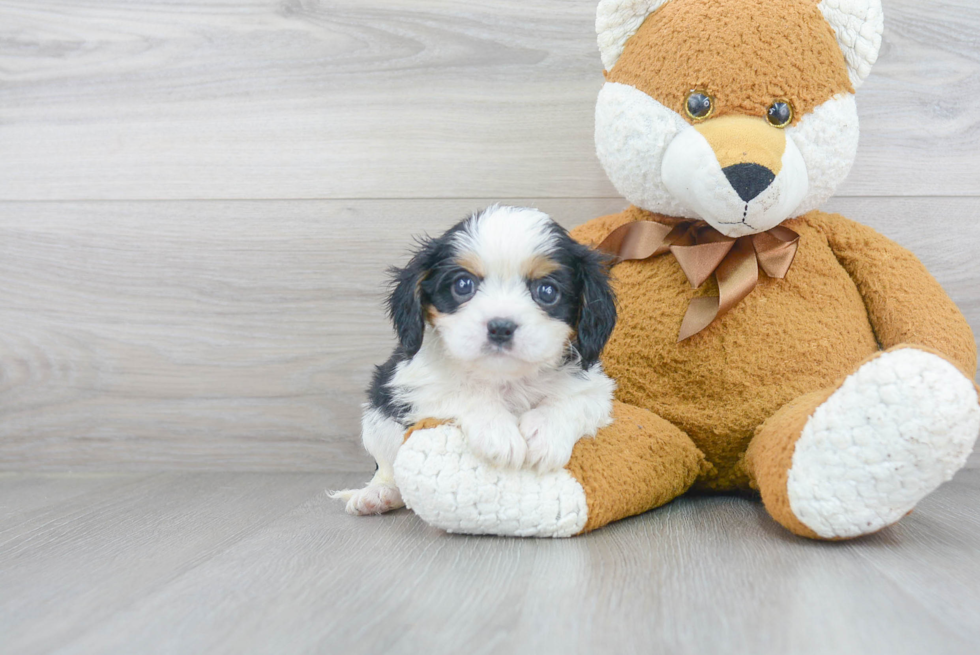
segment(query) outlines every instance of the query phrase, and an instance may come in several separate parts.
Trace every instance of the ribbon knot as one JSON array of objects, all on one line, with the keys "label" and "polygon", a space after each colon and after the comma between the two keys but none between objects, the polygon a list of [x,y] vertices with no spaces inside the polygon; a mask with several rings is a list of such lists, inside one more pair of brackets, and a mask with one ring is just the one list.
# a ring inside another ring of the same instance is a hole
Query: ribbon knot
[{"label": "ribbon knot", "polygon": [[736,238],[725,236],[703,221],[682,221],[672,226],[650,221],[637,221],[618,227],[599,244],[598,248],[613,255],[617,261],[645,259],[670,252],[676,259],[692,287],[697,289],[714,274],[720,295],[692,299],[685,314],[678,338],[680,342],[701,331],[747,296],[757,286],[759,267],[771,278],[784,278],[793,263],[798,247],[799,235],[789,228],[778,226],[765,232]]}]

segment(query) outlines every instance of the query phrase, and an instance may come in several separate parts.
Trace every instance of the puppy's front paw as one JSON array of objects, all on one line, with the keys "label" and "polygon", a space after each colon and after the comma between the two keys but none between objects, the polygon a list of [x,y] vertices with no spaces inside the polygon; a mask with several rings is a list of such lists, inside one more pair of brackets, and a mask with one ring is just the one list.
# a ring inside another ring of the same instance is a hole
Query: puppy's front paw
[{"label": "puppy's front paw", "polygon": [[528,445],[527,463],[542,472],[554,471],[563,468],[570,460],[573,448],[580,435],[570,434],[567,426],[563,425],[562,419],[552,410],[544,408],[537,408],[528,411],[521,416],[519,428]]},{"label": "puppy's front paw", "polygon": [[498,466],[509,468],[518,468],[522,466],[527,454],[527,444],[522,436],[515,418],[508,415],[501,417],[495,417],[484,422],[477,422],[465,430],[470,447],[479,456]]}]

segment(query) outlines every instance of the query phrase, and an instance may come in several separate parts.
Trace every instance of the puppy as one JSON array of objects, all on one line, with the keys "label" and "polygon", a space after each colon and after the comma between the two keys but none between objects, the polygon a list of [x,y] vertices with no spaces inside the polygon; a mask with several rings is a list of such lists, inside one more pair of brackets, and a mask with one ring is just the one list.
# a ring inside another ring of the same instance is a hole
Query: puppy
[{"label": "puppy", "polygon": [[440,238],[423,240],[406,268],[393,270],[393,290],[387,304],[400,343],[389,360],[376,368],[362,419],[362,443],[378,464],[376,474],[364,489],[335,492],[332,497],[347,501],[346,512],[357,515],[381,513],[404,505],[393,478],[393,463],[408,427],[427,417],[452,421],[462,430],[473,452],[500,467],[531,466],[542,472],[560,469],[569,461],[575,442],[609,424],[614,383],[605,375],[598,359],[616,323],[615,299],[608,280],[606,259],[599,252],[577,243],[545,214],[533,209],[493,206],[458,223]]}]

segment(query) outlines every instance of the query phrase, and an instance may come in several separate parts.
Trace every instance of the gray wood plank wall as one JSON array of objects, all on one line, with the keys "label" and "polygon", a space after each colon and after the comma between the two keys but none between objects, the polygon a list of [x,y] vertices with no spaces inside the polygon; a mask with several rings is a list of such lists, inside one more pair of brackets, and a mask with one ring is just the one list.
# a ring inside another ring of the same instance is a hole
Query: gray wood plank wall
[{"label": "gray wood plank wall", "polygon": [[[193,2],[0,0],[0,469],[145,469],[348,470],[369,466],[356,441],[360,395],[372,364],[383,359],[392,342],[381,309],[384,267],[404,258],[412,234],[441,230],[469,211],[496,200],[539,206],[569,226],[624,207],[594,158],[592,108],[603,77],[593,35],[595,0],[417,1],[197,0]],[[980,330],[980,6],[973,0],[885,0],[886,33],[880,62],[859,94],[863,142],[853,173],[829,208],[871,225],[918,253]]]}]

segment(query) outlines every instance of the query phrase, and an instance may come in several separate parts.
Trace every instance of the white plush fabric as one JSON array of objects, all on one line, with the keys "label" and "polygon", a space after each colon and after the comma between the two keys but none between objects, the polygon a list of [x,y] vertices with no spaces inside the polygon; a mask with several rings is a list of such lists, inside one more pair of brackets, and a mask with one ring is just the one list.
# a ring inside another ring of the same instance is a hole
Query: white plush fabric
[{"label": "white plush fabric", "polygon": [[[846,178],[856,157],[859,138],[859,124],[854,94],[841,94],[817,107],[784,132],[795,147],[788,147],[782,177],[768,192],[751,204],[747,216],[750,230],[734,232],[720,223],[742,217],[738,199],[718,165],[711,157],[698,155],[704,140],[680,115],[632,86],[607,82],[600,91],[596,108],[595,138],[597,155],[611,182],[626,199],[642,209],[676,217],[706,220],[723,232],[736,236],[765,230],[787,218],[798,216],[821,206]],[[674,155],[673,167],[664,175],[669,153]],[[776,196],[786,197],[790,203],[778,203]],[[689,185],[691,193],[683,192]]]},{"label": "white plush fabric", "polygon": [[856,158],[859,140],[859,121],[854,95],[848,93],[839,95],[816,107],[811,113],[807,114],[794,126],[786,128],[787,137],[795,143],[806,165],[808,180],[808,191],[802,201],[790,215],[798,216],[818,208],[832,196],[847,177]]},{"label": "white plush fabric", "polygon": [[820,0],[819,8],[834,30],[848,65],[852,84],[857,89],[869,75],[872,67],[877,60],[881,45],[884,26],[883,12],[880,0]]},{"label": "white plush fabric", "polygon": [[400,450],[394,463],[395,479],[406,505],[427,523],[452,533],[481,534],[527,537],[568,537],[579,533],[585,527],[588,511],[585,493],[580,484],[564,469],[552,473],[540,474],[528,469],[514,470],[498,469],[473,455],[469,450],[461,431],[451,424],[431,429],[416,431]]},{"label": "white plush fabric", "polygon": [[[786,139],[780,169],[770,186],[749,202],[744,202],[726,176],[711,145],[695,127],[688,126],[671,141],[663,155],[662,168],[662,183],[671,195],[696,215],[724,235],[735,238],[769,230],[791,216],[808,193],[808,179],[807,166],[794,140]],[[766,130],[775,130],[759,119]],[[734,120],[727,116],[716,121]],[[779,138],[786,138],[785,133],[779,133]]]},{"label": "white plush fabric", "polygon": [[796,445],[787,484],[790,507],[799,520],[823,538],[852,537],[872,533],[901,519],[924,497],[950,478],[965,464],[980,431],[980,407],[974,385],[948,361],[930,353],[910,348],[883,354],[859,368],[809,419]]},{"label": "white plush fabric", "polygon": [[695,219],[700,217],[673,196],[664,185],[662,179],[662,163],[667,147],[681,131],[691,129],[689,124],[677,113],[632,86],[618,83],[605,83],[599,94],[596,107],[595,130],[596,151],[601,164],[619,193],[636,206],[670,216]]},{"label": "white plush fabric", "polygon": [[596,23],[597,40],[605,70],[611,70],[622,54],[626,41],[639,29],[646,17],[669,0],[600,0],[597,8]]}]

